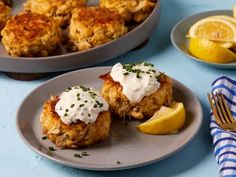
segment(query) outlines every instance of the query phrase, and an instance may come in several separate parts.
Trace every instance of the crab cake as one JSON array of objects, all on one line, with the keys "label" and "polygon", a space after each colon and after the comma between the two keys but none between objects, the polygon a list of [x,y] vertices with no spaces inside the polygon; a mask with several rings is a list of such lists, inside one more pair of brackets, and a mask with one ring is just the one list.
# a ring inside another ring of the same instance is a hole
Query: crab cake
[{"label": "crab cake", "polygon": [[125,27],[124,22],[121,16],[115,12],[105,8],[97,7],[89,7],[85,8],[78,8],[73,11],[71,21],[69,28],[69,38],[70,42],[74,47],[73,51],[82,50],[86,50],[113,40],[118,38],[123,35],[127,32],[127,28]]},{"label": "crab cake", "polygon": [[31,57],[36,56],[40,57],[43,56],[47,56],[60,44],[61,40],[61,29],[59,25],[50,17],[40,14],[25,12],[11,18],[7,23],[1,33],[2,35],[2,42],[8,54],[15,56]]},{"label": "crab cake", "polygon": [[74,9],[80,6],[85,6],[87,2],[87,0],[27,0],[25,4],[24,2],[24,9],[31,12],[44,14],[52,17],[57,21],[59,22],[61,26],[63,26],[68,25],[71,17],[71,13],[73,10]]},{"label": "crab cake", "polygon": [[135,119],[147,119],[151,117],[161,106],[165,105],[167,106],[171,104],[172,100],[172,82],[170,78],[164,74],[155,69],[152,64],[147,63],[129,64],[122,65],[118,63],[114,65],[110,73],[100,76],[100,78],[104,80],[104,84],[101,90],[101,94],[108,103],[111,111],[120,117],[131,117]]},{"label": "crab cake", "polygon": [[137,22],[141,22],[147,18],[154,8],[156,4],[156,0],[100,0],[100,6],[103,7],[108,8],[117,12],[123,17],[126,22],[134,21]]},{"label": "crab cake", "polygon": [[104,139],[108,136],[110,128],[110,124],[111,120],[107,102],[101,97],[99,93],[91,88],[87,88],[82,86],[77,86],[66,89],[66,91],[62,93],[60,97],[57,96],[53,97],[44,104],[43,111],[41,115],[40,120],[42,127],[43,132],[47,137],[50,140],[54,143],[59,147],[64,148],[77,148],[83,146],[88,146],[96,143]]},{"label": "crab cake", "polygon": [[0,1],[0,31],[3,29],[7,21],[10,17],[10,9],[11,11],[10,6],[9,8],[6,4],[5,6],[4,3]]}]

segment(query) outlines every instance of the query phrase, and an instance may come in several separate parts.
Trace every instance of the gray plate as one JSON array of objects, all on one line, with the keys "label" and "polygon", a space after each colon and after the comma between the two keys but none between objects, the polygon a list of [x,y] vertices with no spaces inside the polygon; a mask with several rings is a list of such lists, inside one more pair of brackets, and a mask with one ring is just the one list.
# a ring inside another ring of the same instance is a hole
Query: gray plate
[{"label": "gray plate", "polygon": [[[32,91],[25,99],[19,108],[17,115],[17,127],[19,135],[27,146],[36,152],[47,158],[59,163],[69,166],[79,168],[93,170],[119,170],[137,167],[152,163],[162,159],[174,153],[188,143],[195,135],[199,129],[202,121],[202,111],[201,106],[198,100],[190,90],[178,81],[174,80],[174,99],[177,101],[182,101],[185,106],[187,114],[187,119],[183,129],[178,134],[157,136],[159,135],[146,135],[136,130],[135,125],[136,125],[142,122],[132,121],[126,125],[121,121],[116,121],[112,123],[112,128],[110,136],[105,140],[98,144],[87,148],[75,150],[58,150],[53,152],[52,156],[48,154],[48,146],[55,146],[48,140],[42,140],[42,133],[39,118],[44,102],[52,95],[58,95],[66,88],[70,86],[79,85],[91,86],[99,90],[103,82],[97,77],[100,75],[110,71],[111,67],[98,67],[79,70],[65,74],[50,80]],[[74,153],[80,153],[84,151],[91,155],[81,159],[74,157]],[[120,164],[117,163],[119,160]]]},{"label": "gray plate", "polygon": [[221,68],[230,69],[236,69],[236,62],[235,62],[224,64],[213,63],[201,60],[195,57],[188,51],[187,47],[188,43],[188,39],[185,37],[188,32],[189,28],[196,22],[201,19],[209,16],[218,15],[227,15],[232,16],[232,10],[216,10],[214,11],[209,11],[196,14],[189,17],[185,18],[176,24],[173,29],[171,33],[171,40],[176,49],[186,56],[199,62],[206,64],[210,66]]},{"label": "gray plate", "polygon": [[[62,54],[48,57],[36,57],[32,58],[20,57],[12,57],[6,54],[2,44],[0,44],[0,71],[10,72],[29,73],[37,73],[52,72],[70,70],[72,69],[84,67],[102,62],[110,59],[125,53],[130,50],[136,47],[148,38],[154,30],[157,25],[159,21],[160,10],[160,5],[159,1],[158,1],[153,11],[146,20],[129,32],[123,36],[117,39],[97,47],[90,49],[90,50],[73,53],[66,53]],[[22,5],[25,0],[15,0],[14,3],[13,13],[15,14],[22,9]],[[93,5],[98,3],[98,0],[89,0],[89,4]],[[63,47],[61,52],[63,53]]]}]

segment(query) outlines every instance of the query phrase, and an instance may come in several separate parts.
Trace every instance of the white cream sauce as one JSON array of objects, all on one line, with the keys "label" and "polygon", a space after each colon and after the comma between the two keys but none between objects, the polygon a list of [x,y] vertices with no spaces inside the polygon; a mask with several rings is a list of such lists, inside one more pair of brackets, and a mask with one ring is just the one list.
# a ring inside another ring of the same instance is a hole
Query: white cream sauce
[{"label": "white cream sauce", "polygon": [[148,96],[152,94],[158,90],[160,86],[160,82],[157,80],[159,80],[160,72],[154,68],[154,65],[148,63],[128,64],[123,65],[120,63],[116,63],[112,68],[110,75],[112,77],[114,81],[119,82],[120,84],[123,88],[123,94],[128,98],[131,103],[137,103],[141,101],[143,97]]},{"label": "white cream sauce", "polygon": [[107,111],[109,107],[108,104],[103,98],[98,91],[94,90],[93,88],[89,88],[81,86],[73,86],[75,87],[70,87],[60,95],[60,99],[57,103],[55,107],[55,110],[60,117],[63,122],[68,125],[72,123],[77,123],[79,119],[81,121],[82,121],[87,124],[90,123],[94,123],[96,120],[100,112]]}]

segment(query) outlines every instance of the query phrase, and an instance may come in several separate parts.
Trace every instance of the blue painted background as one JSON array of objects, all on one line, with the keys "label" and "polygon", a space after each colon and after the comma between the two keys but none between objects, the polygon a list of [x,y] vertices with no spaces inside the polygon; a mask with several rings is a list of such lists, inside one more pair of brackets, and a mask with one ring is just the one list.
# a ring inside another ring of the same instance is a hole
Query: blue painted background
[{"label": "blue painted background", "polygon": [[148,45],[141,49],[130,52],[117,58],[99,65],[111,65],[117,62],[123,62],[123,63],[146,60],[155,64],[156,68],[179,80],[191,89],[199,99],[203,107],[204,115],[203,124],[198,134],[189,144],[176,154],[166,159],[151,165],[139,168],[129,170],[110,172],[98,172],[75,169],[63,166],[50,161],[40,156],[33,152],[22,142],[17,133],[15,122],[17,109],[23,99],[31,90],[53,76],[39,80],[26,82],[9,79],[4,73],[0,73],[0,160],[0,177],[70,177],[92,177],[111,176],[115,177],[122,176],[135,176],[139,177],[143,176],[168,177],[209,177],[218,176],[218,168],[213,153],[213,148],[211,144],[211,138],[209,132],[209,106],[207,100],[206,93],[210,91],[210,84],[218,75],[226,75],[236,79],[236,70],[227,70],[212,68],[203,64],[193,61],[180,54],[172,45],[170,39],[170,33],[172,28],[179,20],[190,15],[203,11],[225,9],[232,9],[234,2],[236,5],[236,0],[161,0],[161,19],[159,24],[154,33],[150,38]]}]

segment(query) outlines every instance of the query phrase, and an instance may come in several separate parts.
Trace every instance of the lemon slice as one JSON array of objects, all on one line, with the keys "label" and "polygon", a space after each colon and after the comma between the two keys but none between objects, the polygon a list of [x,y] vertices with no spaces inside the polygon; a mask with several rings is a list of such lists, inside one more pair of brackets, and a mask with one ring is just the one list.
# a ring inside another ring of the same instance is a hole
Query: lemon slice
[{"label": "lemon slice", "polygon": [[220,63],[228,63],[233,61],[236,60],[236,54],[232,52],[228,49],[224,48],[216,43],[213,42],[205,39],[194,38],[190,38],[189,41],[189,50],[192,55],[198,58],[209,62]]},{"label": "lemon slice", "polygon": [[208,17],[198,21],[198,22],[192,25],[189,31],[189,36],[193,38],[199,38],[217,41],[232,42],[236,42],[236,24],[233,22],[220,18],[212,18]]},{"label": "lemon slice", "polygon": [[162,106],[159,111],[156,112],[150,119],[145,122],[141,124],[137,125],[137,129],[142,132],[148,134],[161,134],[176,133],[183,125],[185,121],[185,111],[183,103],[177,102],[179,103],[173,103],[170,107]]}]

